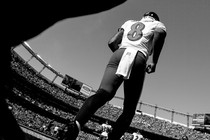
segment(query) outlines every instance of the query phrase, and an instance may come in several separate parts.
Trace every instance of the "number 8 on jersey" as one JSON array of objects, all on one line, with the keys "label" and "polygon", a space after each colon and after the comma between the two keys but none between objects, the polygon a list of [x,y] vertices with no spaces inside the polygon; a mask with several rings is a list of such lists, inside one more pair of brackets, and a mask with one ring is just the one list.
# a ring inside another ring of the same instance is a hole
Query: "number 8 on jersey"
[{"label": "number 8 on jersey", "polygon": [[128,32],[127,36],[130,41],[135,41],[139,40],[142,36],[143,32],[142,34],[142,30],[146,27],[145,26],[142,22],[138,22],[136,23],[131,26],[131,30]]}]

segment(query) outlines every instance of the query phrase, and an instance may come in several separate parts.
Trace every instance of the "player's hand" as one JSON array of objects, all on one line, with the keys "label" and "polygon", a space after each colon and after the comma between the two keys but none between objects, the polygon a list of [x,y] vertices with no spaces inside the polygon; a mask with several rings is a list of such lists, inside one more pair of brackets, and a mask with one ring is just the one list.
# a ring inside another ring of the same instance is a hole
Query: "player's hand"
[{"label": "player's hand", "polygon": [[155,72],[156,68],[156,64],[154,63],[149,63],[148,65],[147,63],[146,71],[148,74],[153,73]]}]

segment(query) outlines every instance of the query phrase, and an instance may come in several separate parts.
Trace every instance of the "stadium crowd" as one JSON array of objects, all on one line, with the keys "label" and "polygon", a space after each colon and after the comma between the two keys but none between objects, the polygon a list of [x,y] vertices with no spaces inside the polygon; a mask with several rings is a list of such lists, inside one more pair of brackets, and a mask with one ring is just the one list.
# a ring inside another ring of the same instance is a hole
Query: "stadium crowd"
[{"label": "stadium crowd", "polygon": [[[59,101],[61,101],[68,105],[78,109],[81,107],[85,99],[83,98],[79,98],[71,92],[68,92],[56,85],[52,83],[43,76],[38,73],[34,68],[29,65],[17,54],[13,51],[13,59],[11,63],[11,66],[15,73],[16,73],[21,77],[27,79],[25,85],[30,84],[34,85],[40,89],[48,96],[50,95]],[[130,127],[140,130],[171,138],[178,139],[182,138],[183,135],[187,136],[191,140],[210,140],[210,135],[206,133],[202,133],[178,124],[175,124],[142,114],[137,113],[134,117]],[[51,136],[55,137],[59,137],[59,133],[58,131],[64,129],[64,124],[49,117],[42,115],[27,108],[23,105],[17,103],[9,98],[7,99],[8,103],[14,115],[19,123],[34,129]],[[12,89],[12,92],[16,95],[14,96],[25,100],[34,106],[35,106],[45,111],[55,115],[64,119],[74,119],[74,112],[71,113],[65,110],[59,109],[52,105],[48,104],[37,99],[30,95],[29,92],[21,91],[23,90],[19,87]],[[101,107],[94,115],[113,121],[115,121],[122,112],[122,108],[118,108],[108,103]],[[101,132],[101,124],[96,122],[90,121],[86,125],[87,127],[95,132]],[[78,138],[79,140],[86,139],[96,140],[98,137],[92,134],[81,131]],[[132,133],[125,133],[124,139],[128,140],[132,139]],[[148,140],[150,139],[144,138],[144,140]]]}]

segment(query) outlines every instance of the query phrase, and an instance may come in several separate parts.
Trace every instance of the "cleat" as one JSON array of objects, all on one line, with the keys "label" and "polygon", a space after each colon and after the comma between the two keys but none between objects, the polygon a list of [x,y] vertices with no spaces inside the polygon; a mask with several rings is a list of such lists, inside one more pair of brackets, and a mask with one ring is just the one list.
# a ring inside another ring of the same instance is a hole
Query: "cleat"
[{"label": "cleat", "polygon": [[76,140],[77,136],[78,136],[79,132],[78,126],[77,126],[75,121],[74,121],[70,123],[69,123],[64,130],[64,133],[63,131],[59,139],[57,140]]}]

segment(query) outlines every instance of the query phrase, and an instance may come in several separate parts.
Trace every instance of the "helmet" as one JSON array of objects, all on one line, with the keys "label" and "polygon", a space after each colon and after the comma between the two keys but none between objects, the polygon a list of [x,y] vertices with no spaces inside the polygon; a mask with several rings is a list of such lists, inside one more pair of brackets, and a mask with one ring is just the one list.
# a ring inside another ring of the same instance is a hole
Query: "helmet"
[{"label": "helmet", "polygon": [[142,16],[144,17],[148,16],[153,17],[155,20],[159,21],[159,19],[158,15],[154,12],[153,12],[149,11],[151,12],[147,12]]}]

